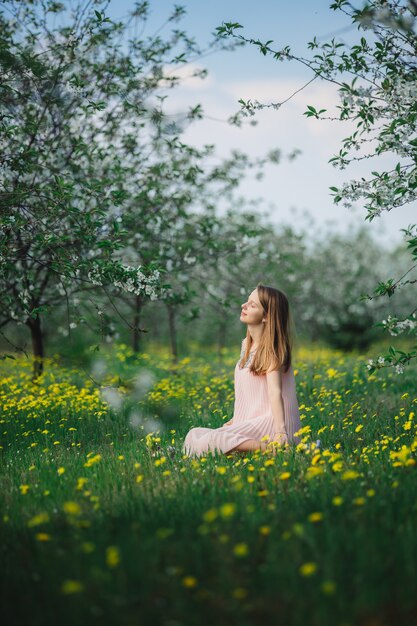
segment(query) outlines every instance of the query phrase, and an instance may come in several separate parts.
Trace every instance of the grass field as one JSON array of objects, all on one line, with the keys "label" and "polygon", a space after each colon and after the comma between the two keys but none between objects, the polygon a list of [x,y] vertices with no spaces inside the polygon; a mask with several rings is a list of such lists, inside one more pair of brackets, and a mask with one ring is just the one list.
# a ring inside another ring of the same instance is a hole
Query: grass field
[{"label": "grass field", "polygon": [[[212,352],[182,359],[172,374],[168,352],[158,349],[135,357],[123,344],[101,356],[89,371],[64,368],[50,359],[40,383],[31,383],[31,364],[23,359],[0,361],[1,451],[2,616],[5,624],[61,625],[85,623],[176,626],[201,623],[237,625],[267,624],[332,626],[417,624],[417,523],[416,436],[417,376],[412,364],[401,375],[385,368],[369,376],[364,365],[369,355],[351,356],[315,347],[296,349],[293,359],[302,424],[302,444],[275,456],[260,452],[189,458],[180,451],[188,428],[200,425],[217,427],[233,416],[233,372],[239,350],[224,350],[221,363]],[[108,388],[101,394],[96,383]]]}]

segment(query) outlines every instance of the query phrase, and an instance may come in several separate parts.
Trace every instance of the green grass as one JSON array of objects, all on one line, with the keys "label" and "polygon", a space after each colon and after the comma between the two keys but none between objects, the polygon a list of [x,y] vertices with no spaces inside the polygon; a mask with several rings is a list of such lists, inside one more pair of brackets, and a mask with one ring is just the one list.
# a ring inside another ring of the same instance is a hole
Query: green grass
[{"label": "green grass", "polygon": [[[220,426],[233,413],[233,368],[239,355],[231,350],[224,351],[222,363],[204,355],[181,361],[173,375],[167,353],[160,351],[134,357],[124,345],[103,357],[94,379],[102,385],[121,383],[123,406],[116,411],[103,402],[93,381],[83,372],[49,363],[38,386],[30,382],[30,362],[6,360],[0,363],[2,420],[1,456],[2,612],[5,623],[40,625],[76,623],[174,625],[203,623],[308,625],[327,626],[411,624],[417,621],[416,581],[417,556],[416,403],[415,368],[407,368],[401,376],[386,368],[369,377],[364,367],[367,356],[346,356],[326,349],[300,348],[293,357],[302,424],[302,443],[295,449],[272,457],[260,452],[188,458],[180,451],[187,429],[199,425]],[[145,386],[145,375],[154,382],[151,388]]]}]

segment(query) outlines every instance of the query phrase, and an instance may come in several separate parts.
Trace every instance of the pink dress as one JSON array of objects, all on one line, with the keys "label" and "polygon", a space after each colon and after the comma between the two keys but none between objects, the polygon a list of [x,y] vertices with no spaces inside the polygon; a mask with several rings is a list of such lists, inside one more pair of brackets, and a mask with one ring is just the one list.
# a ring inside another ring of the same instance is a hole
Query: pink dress
[{"label": "pink dress", "polygon": [[[182,452],[189,456],[193,455],[200,456],[209,452],[213,453],[218,452],[226,454],[243,442],[250,439],[259,440],[267,434],[272,439],[275,432],[275,425],[268,394],[266,375],[256,376],[248,369],[255,350],[251,352],[244,368],[239,369],[239,363],[244,351],[242,342],[241,356],[235,367],[234,374],[235,396],[233,423],[215,429],[206,427],[195,427],[188,431],[183,443]],[[301,427],[300,417],[292,364],[287,372],[282,372],[282,394],[284,409],[284,417],[289,443],[298,444],[302,439],[294,435]]]}]

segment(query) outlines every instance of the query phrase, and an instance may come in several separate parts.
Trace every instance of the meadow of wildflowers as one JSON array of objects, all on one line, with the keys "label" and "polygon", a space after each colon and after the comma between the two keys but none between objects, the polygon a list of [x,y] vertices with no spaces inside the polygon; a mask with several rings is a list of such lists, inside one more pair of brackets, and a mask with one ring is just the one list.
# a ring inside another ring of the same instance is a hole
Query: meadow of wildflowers
[{"label": "meadow of wildflowers", "polygon": [[159,624],[177,626],[211,620],[217,624],[316,624],[322,626],[410,624],[417,620],[416,586],[417,540],[416,422],[417,389],[415,372],[410,366],[401,375],[389,369],[366,373],[367,355],[348,355],[318,347],[298,348],[293,357],[302,424],[300,445],[273,455],[257,452],[189,458],[180,451],[187,429],[200,424],[216,428],[233,415],[233,369],[239,355],[232,349],[223,350],[221,363],[210,353],[183,358],[173,370],[168,353],[159,348],[136,356],[122,344],[102,355],[89,370],[65,368],[50,358],[38,383],[31,382],[32,364],[23,358],[0,360],[1,456],[2,613],[6,623],[72,624],[77,620],[107,624]]}]

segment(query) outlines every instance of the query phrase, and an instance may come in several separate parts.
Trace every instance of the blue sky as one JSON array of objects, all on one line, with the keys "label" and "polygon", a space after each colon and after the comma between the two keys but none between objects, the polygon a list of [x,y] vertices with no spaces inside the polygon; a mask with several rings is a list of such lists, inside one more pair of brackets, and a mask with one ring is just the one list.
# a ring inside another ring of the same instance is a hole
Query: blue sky
[{"label": "blue sky", "polygon": [[[307,54],[307,42],[315,35],[324,39],[331,35],[341,32],[345,39],[349,38],[355,31],[346,16],[329,8],[331,2],[326,0],[299,0],[295,3],[279,0],[259,0],[254,2],[247,0],[212,0],[208,2],[197,0],[180,1],[175,3],[186,8],[186,13],[178,26],[184,29],[202,45],[209,41],[216,28],[224,22],[239,22],[244,28],[240,31],[247,36],[262,40],[273,40],[273,46],[279,47],[288,43],[297,54]],[[277,62],[260,54],[256,48],[248,46],[236,52],[217,53],[202,60],[202,64],[224,80],[228,80],[244,73],[249,76],[268,77],[277,73]],[[152,33],[161,25],[170,13],[174,4],[169,0],[150,0],[150,18],[146,33]],[[112,0],[107,13],[112,17],[122,17],[134,6],[133,0]],[[279,71],[281,75],[306,75],[305,71],[297,65],[280,64]],[[167,27],[163,32],[168,32]]]},{"label": "blue sky", "polygon": [[[192,104],[201,103],[208,119],[191,124],[183,137],[192,144],[216,143],[218,156],[227,156],[234,147],[258,157],[273,148],[280,148],[285,155],[297,148],[303,152],[296,160],[266,167],[264,180],[256,181],[248,177],[242,182],[240,193],[246,200],[262,198],[260,210],[269,212],[271,222],[279,224],[288,223],[297,228],[306,227],[310,214],[313,221],[312,228],[322,235],[328,225],[334,230],[344,231],[361,223],[382,243],[398,242],[403,238],[400,229],[413,222],[415,209],[409,206],[386,212],[371,222],[365,221],[366,212],[358,202],[352,210],[333,204],[329,189],[359,176],[368,176],[375,165],[356,164],[341,172],[327,162],[341,147],[341,140],[354,129],[339,122],[324,122],[306,118],[303,114],[308,104],[317,105],[335,113],[338,102],[337,92],[331,84],[316,81],[276,111],[265,110],[256,114],[257,126],[230,127],[225,120],[239,110],[238,98],[257,99],[262,102],[282,101],[311,78],[311,72],[300,64],[281,62],[263,56],[255,46],[247,46],[232,52],[217,52],[195,62],[195,66],[207,68],[209,74],[207,79],[187,79],[182,86],[170,91],[167,110],[173,113],[185,110]],[[244,27],[241,32],[250,37],[274,41],[272,45],[276,50],[288,44],[296,55],[308,56],[307,44],[315,35],[318,40],[326,40],[334,36],[348,43],[359,37],[357,30],[341,12],[331,10],[329,0],[287,2],[268,0],[254,2],[231,0],[194,1],[176,2],[186,8],[187,13],[178,25],[202,45],[209,41],[216,27],[227,21],[238,22]],[[175,4],[167,0],[150,0],[151,16],[144,34],[151,34],[164,23]],[[124,16],[134,5],[132,0],[113,1],[107,12],[112,18]],[[379,162],[379,169],[392,165],[387,159]],[[169,33],[169,25],[160,34]],[[192,72],[184,69],[184,76]]]}]

